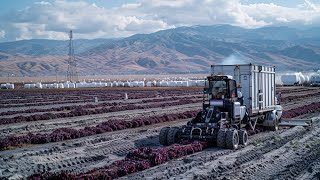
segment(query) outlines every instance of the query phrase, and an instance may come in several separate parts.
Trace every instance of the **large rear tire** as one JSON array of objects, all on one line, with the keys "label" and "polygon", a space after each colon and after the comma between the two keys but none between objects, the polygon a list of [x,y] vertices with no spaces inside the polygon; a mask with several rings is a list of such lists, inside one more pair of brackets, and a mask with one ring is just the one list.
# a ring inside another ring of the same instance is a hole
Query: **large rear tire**
[{"label": "large rear tire", "polygon": [[159,135],[159,140],[160,144],[165,146],[168,145],[167,138],[168,132],[170,128],[171,127],[165,127],[161,129]]},{"label": "large rear tire", "polygon": [[239,144],[241,144],[245,146],[249,145],[248,144],[248,135],[246,130],[241,129],[239,132]]},{"label": "large rear tire", "polygon": [[239,144],[239,135],[237,130],[235,129],[229,129],[226,133],[226,147],[229,149],[237,149]]},{"label": "large rear tire", "polygon": [[225,148],[226,146],[226,131],[225,129],[221,129],[218,131],[217,138],[217,147],[221,148]]},{"label": "large rear tire", "polygon": [[173,127],[175,128],[170,128],[167,135],[167,144],[170,145],[178,142],[179,141],[178,136],[179,128]]}]

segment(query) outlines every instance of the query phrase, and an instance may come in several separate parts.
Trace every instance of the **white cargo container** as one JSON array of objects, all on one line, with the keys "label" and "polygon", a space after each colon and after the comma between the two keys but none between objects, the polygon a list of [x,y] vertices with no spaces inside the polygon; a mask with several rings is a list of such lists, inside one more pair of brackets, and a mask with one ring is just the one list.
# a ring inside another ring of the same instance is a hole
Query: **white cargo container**
[{"label": "white cargo container", "polygon": [[14,89],[14,84],[8,83],[6,85],[7,89]]},{"label": "white cargo container", "polygon": [[310,79],[310,85],[313,86],[320,86],[320,74],[313,74]]},{"label": "white cargo container", "polygon": [[1,85],[1,89],[7,89],[7,88],[6,84],[1,84],[0,87]]},{"label": "white cargo container", "polygon": [[282,75],[281,78],[281,80],[284,86],[289,86],[300,85],[301,83],[300,77],[299,74],[285,74],[287,75]]},{"label": "white cargo container", "polygon": [[250,116],[256,115],[264,112],[271,111],[275,109],[276,102],[275,81],[275,67],[271,67],[261,66],[250,64],[244,65],[211,65],[211,71],[212,75],[228,75],[233,76],[233,79],[236,80],[238,88],[244,98],[244,104],[246,104],[248,112]]}]

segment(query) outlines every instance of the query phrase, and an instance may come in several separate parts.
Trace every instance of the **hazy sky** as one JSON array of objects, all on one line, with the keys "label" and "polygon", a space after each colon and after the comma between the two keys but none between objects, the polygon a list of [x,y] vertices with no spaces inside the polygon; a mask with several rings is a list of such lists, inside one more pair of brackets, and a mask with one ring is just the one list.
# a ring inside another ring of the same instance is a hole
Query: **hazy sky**
[{"label": "hazy sky", "polygon": [[75,38],[85,38],[89,39],[98,38],[107,38],[124,37],[139,33],[149,33],[165,29],[183,26],[223,24],[229,24],[249,28],[253,28],[271,25],[281,26],[280,25],[301,27],[314,26],[319,26],[320,22],[320,0],[83,0],[77,1],[73,0],[48,0],[44,1],[30,0],[0,0],[0,42],[35,38],[54,39],[67,39],[67,33],[69,29],[73,29],[75,33]]}]

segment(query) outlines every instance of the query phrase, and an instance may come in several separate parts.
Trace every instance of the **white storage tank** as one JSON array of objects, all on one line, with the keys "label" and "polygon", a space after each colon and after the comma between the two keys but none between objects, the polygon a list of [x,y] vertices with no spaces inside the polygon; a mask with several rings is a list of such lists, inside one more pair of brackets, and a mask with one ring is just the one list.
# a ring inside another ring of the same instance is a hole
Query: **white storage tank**
[{"label": "white storage tank", "polygon": [[162,82],[160,81],[156,81],[156,84],[154,84],[158,87],[160,87]]},{"label": "white storage tank", "polygon": [[70,88],[69,85],[69,83],[64,83],[64,88]]},{"label": "white storage tank", "polygon": [[118,87],[118,83],[114,81],[112,84],[112,87]]},{"label": "white storage tank", "polygon": [[195,81],[192,80],[188,80],[188,86],[191,87],[196,86],[196,85]]},{"label": "white storage tank", "polygon": [[202,87],[206,86],[205,85],[205,80],[197,80],[196,82],[197,86]]},{"label": "white storage tank", "polygon": [[30,84],[24,84],[24,88],[26,89],[30,89]]},{"label": "white storage tank", "polygon": [[130,87],[138,87],[138,83],[139,82],[135,81],[130,83]]},{"label": "white storage tank", "polygon": [[170,86],[170,82],[166,81],[162,81],[160,84],[161,87],[166,87]]},{"label": "white storage tank", "polygon": [[139,81],[141,82],[138,82],[137,86],[140,87],[144,87],[145,85],[144,81]]},{"label": "white storage tank", "polygon": [[310,85],[313,86],[320,86],[320,74],[313,74],[310,79]]},{"label": "white storage tank", "polygon": [[152,82],[148,81],[146,84],[146,87],[152,87]]},{"label": "white storage tank", "polygon": [[124,87],[130,87],[130,82],[125,82],[124,85]]},{"label": "white storage tank", "polygon": [[182,87],[182,81],[176,81],[176,86],[178,87]]},{"label": "white storage tank", "polygon": [[47,84],[42,84],[42,88],[47,88]]},{"label": "white storage tank", "polygon": [[35,88],[43,89],[41,88],[43,88],[41,83],[36,83]]},{"label": "white storage tank", "polygon": [[32,89],[36,87],[36,84],[30,84],[30,88]]},{"label": "white storage tank", "polygon": [[107,82],[107,86],[109,87],[113,87],[113,83],[111,82]]},{"label": "white storage tank", "polygon": [[305,84],[309,85],[310,83],[310,77],[307,75],[305,75]]},{"label": "white storage tank", "polygon": [[300,79],[300,84],[304,84],[306,81],[306,80],[305,76],[301,73],[298,74]]},{"label": "white storage tank", "polygon": [[118,87],[124,87],[124,83],[122,82],[118,82]]},{"label": "white storage tank", "polygon": [[69,83],[69,88],[76,88],[76,84],[74,83]]},{"label": "white storage tank", "polygon": [[7,89],[7,85],[5,84],[1,84],[0,87],[2,89]]},{"label": "white storage tank", "polygon": [[90,82],[92,83],[88,83],[88,87],[93,88],[97,87],[97,83],[95,82]]},{"label": "white storage tank", "polygon": [[292,75],[286,74],[288,75],[283,75],[281,76],[281,80],[284,86],[289,86],[300,85],[301,83],[299,74],[290,74]]},{"label": "white storage tank", "polygon": [[7,89],[14,89],[14,84],[7,83],[6,86]]},{"label": "white storage tank", "polygon": [[185,87],[189,87],[189,82],[187,81],[182,81],[182,86]]},{"label": "white storage tank", "polygon": [[175,81],[170,81],[168,82],[167,82],[169,87],[173,87],[177,86],[177,82]]}]

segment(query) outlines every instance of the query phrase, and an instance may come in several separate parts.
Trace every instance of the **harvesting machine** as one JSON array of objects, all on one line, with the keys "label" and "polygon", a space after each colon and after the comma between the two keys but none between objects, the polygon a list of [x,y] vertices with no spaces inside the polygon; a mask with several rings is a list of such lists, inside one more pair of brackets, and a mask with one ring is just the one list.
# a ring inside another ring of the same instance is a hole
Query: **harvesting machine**
[{"label": "harvesting machine", "polygon": [[278,130],[279,124],[281,120],[282,108],[277,102],[276,96],[275,79],[275,67],[271,67],[249,64],[243,65],[211,65],[211,75],[206,78],[206,82],[203,93],[203,101],[202,110],[197,115],[183,127],[166,127],[161,130],[159,136],[160,144],[165,145],[176,143],[183,139],[196,140],[201,140],[214,142],[218,147],[232,149],[237,149],[239,144],[248,145],[248,135],[247,130],[254,130],[258,125],[274,131]]}]

